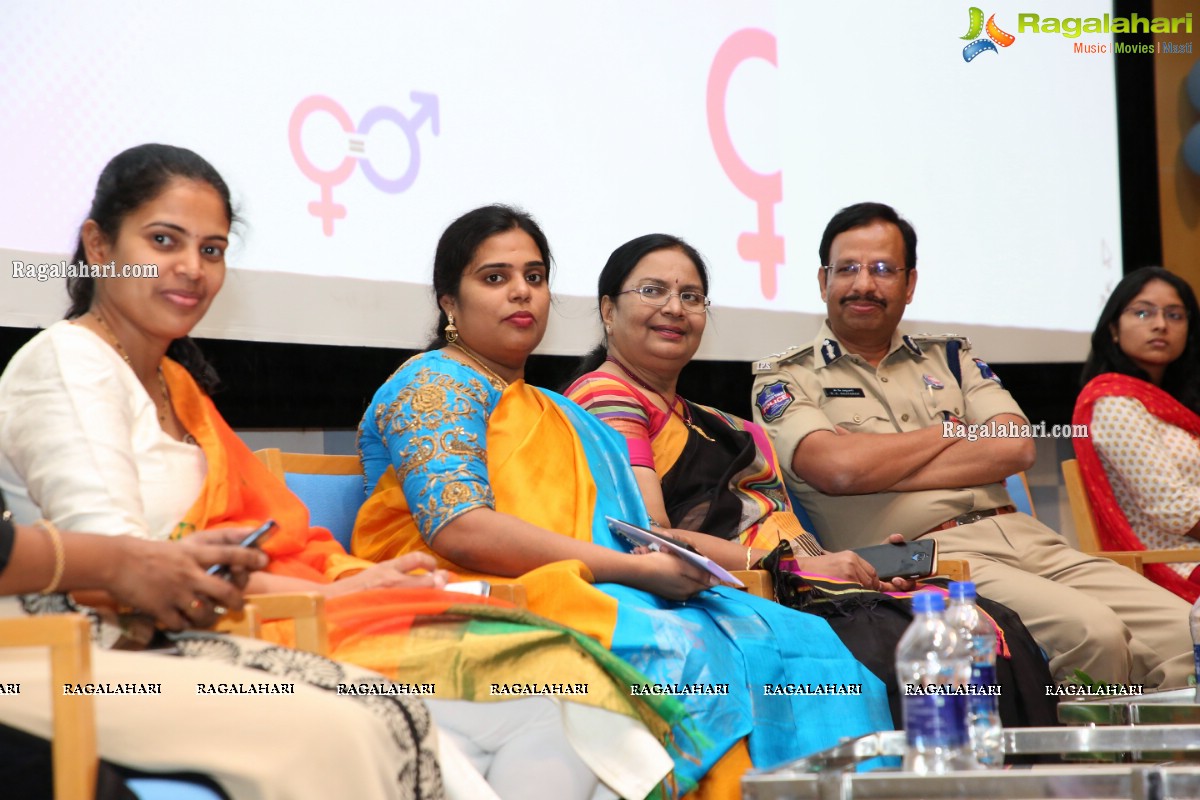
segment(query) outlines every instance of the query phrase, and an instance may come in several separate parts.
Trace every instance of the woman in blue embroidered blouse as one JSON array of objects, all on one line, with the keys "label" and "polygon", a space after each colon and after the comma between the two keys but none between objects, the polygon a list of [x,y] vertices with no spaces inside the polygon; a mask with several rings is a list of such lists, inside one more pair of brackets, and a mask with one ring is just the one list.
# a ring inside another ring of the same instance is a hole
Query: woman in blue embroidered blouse
[{"label": "woman in blue embroidered blouse", "polygon": [[[369,496],[355,525],[354,554],[378,561],[411,551],[427,552],[453,571],[499,580],[514,579],[526,585],[530,610],[592,636],[656,682],[678,690],[705,744],[697,754],[674,751],[676,788],[687,792],[711,771],[714,791],[733,786],[751,762],[763,768],[835,743],[838,738],[891,727],[881,684],[847,652],[823,621],[712,583],[704,572],[666,553],[633,554],[607,531],[606,515],[644,524],[648,518],[619,434],[568,400],[524,383],[524,363],[543,336],[549,309],[549,249],[539,228],[527,214],[495,205],[464,214],[444,232],[435,257],[434,286],[442,312],[435,348],[405,363],[378,391],[360,426],[360,446]],[[862,694],[831,698],[768,692],[768,687],[796,682],[850,684]]]}]

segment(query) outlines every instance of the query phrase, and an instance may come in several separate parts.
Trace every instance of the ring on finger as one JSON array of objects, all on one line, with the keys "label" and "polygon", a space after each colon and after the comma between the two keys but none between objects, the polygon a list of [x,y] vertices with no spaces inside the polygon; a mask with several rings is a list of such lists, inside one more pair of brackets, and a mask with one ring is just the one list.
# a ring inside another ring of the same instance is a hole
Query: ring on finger
[{"label": "ring on finger", "polygon": [[198,611],[202,608],[203,604],[201,600],[197,598],[193,598],[193,599],[189,605],[189,608],[193,611]]}]

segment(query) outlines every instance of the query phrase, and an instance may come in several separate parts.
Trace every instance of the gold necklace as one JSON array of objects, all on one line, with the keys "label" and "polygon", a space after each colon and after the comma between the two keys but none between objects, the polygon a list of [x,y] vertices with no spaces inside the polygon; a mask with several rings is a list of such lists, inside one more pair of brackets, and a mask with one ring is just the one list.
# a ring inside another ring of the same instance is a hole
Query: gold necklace
[{"label": "gold necklace", "polygon": [[[162,404],[155,402],[161,427],[167,424],[167,412],[171,408],[168,388],[160,365],[157,370],[157,377],[162,397]],[[116,350],[130,368],[134,369],[130,357],[108,324],[97,311],[89,311],[106,333],[110,343]]]},{"label": "gold necklace", "polygon": [[459,350],[471,358],[485,375],[495,383],[498,383],[502,389],[509,387],[509,382],[501,377],[487,366],[480,356],[460,342],[455,342],[448,345]]}]

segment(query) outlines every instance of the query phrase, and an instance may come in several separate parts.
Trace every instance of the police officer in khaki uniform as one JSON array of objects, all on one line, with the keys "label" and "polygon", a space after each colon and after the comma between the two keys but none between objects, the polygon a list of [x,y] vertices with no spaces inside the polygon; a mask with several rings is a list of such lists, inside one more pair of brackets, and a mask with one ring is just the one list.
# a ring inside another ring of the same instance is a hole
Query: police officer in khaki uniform
[{"label": "police officer in khaki uniform", "polygon": [[1144,684],[1148,688],[1184,686],[1193,669],[1186,602],[1108,559],[1087,556],[1068,546],[1058,534],[1014,508],[1003,484],[1004,477],[1032,466],[1035,448],[1028,434],[971,440],[943,434],[962,425],[989,423],[1008,434],[1028,421],[988,365],[972,354],[969,341],[959,336],[902,336],[897,327],[916,287],[916,236],[910,224],[885,204],[863,203],[838,211],[827,227],[819,250],[823,265],[818,278],[829,317],[812,343],[755,362],[754,417],[770,430],[788,483],[809,513],[826,548],[849,548],[875,544],[884,534],[899,532],[909,539],[936,536],[941,556],[967,560],[980,593],[1014,609],[1050,657],[1051,673],[1060,681],[1079,668],[1098,681]]}]

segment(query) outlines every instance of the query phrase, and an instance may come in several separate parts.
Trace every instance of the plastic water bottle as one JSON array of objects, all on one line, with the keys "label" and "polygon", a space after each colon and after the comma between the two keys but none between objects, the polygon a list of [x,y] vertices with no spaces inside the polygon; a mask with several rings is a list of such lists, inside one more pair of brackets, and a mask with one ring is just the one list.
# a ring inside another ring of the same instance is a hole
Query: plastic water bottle
[{"label": "plastic water bottle", "polygon": [[[950,605],[946,613],[946,621],[966,643],[971,667],[970,684],[980,692],[995,691],[996,681],[996,636],[994,628],[977,606],[974,582],[950,583]],[[967,726],[972,750],[979,765],[988,768],[997,768],[1003,765],[1003,733],[999,710],[999,697],[991,694],[971,694],[966,697]]]},{"label": "plastic water bottle", "polygon": [[949,771],[974,768],[974,758],[970,748],[963,695],[923,693],[931,687],[963,687],[969,684],[971,668],[965,645],[943,618],[944,602],[942,595],[935,592],[918,592],[912,599],[914,619],[897,645],[896,670],[903,702],[903,713],[907,744],[903,769],[920,774],[943,774]]},{"label": "plastic water bottle", "polygon": [[1193,641],[1196,677],[1196,702],[1200,703],[1200,598],[1198,598],[1191,609],[1189,618],[1191,635]]}]

